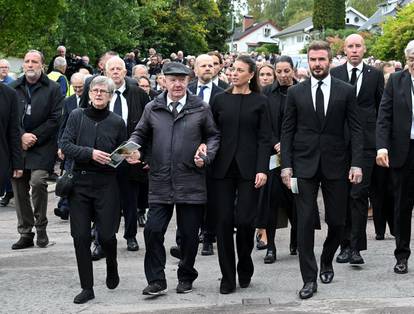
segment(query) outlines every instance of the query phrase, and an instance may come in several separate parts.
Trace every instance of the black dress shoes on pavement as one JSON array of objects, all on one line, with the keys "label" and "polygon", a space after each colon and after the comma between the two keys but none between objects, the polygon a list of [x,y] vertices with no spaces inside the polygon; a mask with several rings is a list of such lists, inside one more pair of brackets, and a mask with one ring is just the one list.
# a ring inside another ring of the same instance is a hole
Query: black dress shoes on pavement
[{"label": "black dress shoes on pavement", "polygon": [[138,223],[139,227],[145,227],[146,222],[146,218],[145,214],[142,214],[138,215]]},{"label": "black dress shoes on pavement", "polygon": [[68,220],[69,218],[69,210],[65,208],[58,208],[58,207],[54,209],[54,214],[59,217],[63,220]]},{"label": "black dress shoes on pavement", "polygon": [[143,295],[147,295],[156,296],[164,294],[167,292],[167,287],[166,282],[158,281],[160,282],[153,282],[148,285],[142,292]]},{"label": "black dress shoes on pavement", "polygon": [[290,245],[289,249],[290,247],[290,255],[297,255],[297,247],[292,245]]},{"label": "black dress shoes on pavement", "polygon": [[180,294],[182,294],[189,293],[193,291],[192,288],[192,283],[188,281],[179,281],[179,282],[176,288],[176,292]]},{"label": "black dress shoes on pavement", "polygon": [[404,274],[408,272],[408,266],[407,259],[401,259],[400,261],[399,259],[394,267],[394,272],[398,274]]},{"label": "black dress shoes on pavement", "polygon": [[92,261],[97,261],[105,257],[106,257],[106,255],[101,246],[102,245],[96,245],[95,243],[95,246],[91,253]]},{"label": "black dress shoes on pavement", "polygon": [[274,249],[268,249],[264,258],[264,263],[267,264],[271,264],[275,262],[276,260],[276,250]]},{"label": "black dress shoes on pavement", "polygon": [[336,262],[339,263],[348,263],[350,259],[351,253],[351,251],[349,247],[345,247],[347,248],[341,248],[341,250],[337,257],[336,258]]},{"label": "black dress shoes on pavement", "polygon": [[33,247],[34,245],[33,239],[29,237],[20,237],[20,238],[17,242],[12,245],[12,250],[24,249],[26,248]]},{"label": "black dress shoes on pavement", "polygon": [[247,279],[243,279],[239,278],[239,284],[240,288],[245,288],[249,287],[250,283],[251,283],[251,279],[249,278]]},{"label": "black dress shoes on pavement", "polygon": [[128,238],[127,241],[127,250],[130,251],[137,251],[139,250],[139,246],[137,242],[136,238]]},{"label": "black dress shoes on pavement", "polygon": [[202,248],[201,255],[206,256],[214,255],[213,244],[209,242],[203,242]]},{"label": "black dress shoes on pavement", "polygon": [[120,279],[119,277],[117,263],[115,262],[114,264],[108,265],[107,266],[107,270],[106,285],[108,289],[114,289],[119,285]]},{"label": "black dress shoes on pavement", "polygon": [[49,239],[47,235],[46,230],[41,230],[37,231],[37,236],[36,245],[41,248],[46,248],[49,243]]},{"label": "black dress shoes on pavement", "polygon": [[170,249],[170,255],[178,259],[181,259],[181,250],[179,246],[172,246]]},{"label": "black dress shoes on pavement", "polygon": [[89,301],[90,300],[95,298],[94,292],[93,289],[84,289],[77,295],[76,295],[73,302],[76,304],[83,304]]},{"label": "black dress shoes on pavement", "polygon": [[364,260],[358,251],[354,250],[351,253],[350,259],[349,262],[352,265],[361,265],[365,263]]},{"label": "black dress shoes on pavement", "polygon": [[317,291],[317,283],[315,282],[306,282],[303,287],[299,292],[299,297],[302,299],[307,299],[312,297],[314,293],[318,292]]},{"label": "black dress shoes on pavement", "polygon": [[322,283],[327,284],[331,283],[334,277],[334,273],[332,265],[327,265],[321,264],[321,268],[319,276]]},{"label": "black dress shoes on pavement", "polygon": [[378,240],[384,240],[385,239],[384,234],[376,234],[376,235],[375,239]]},{"label": "black dress shoes on pavement", "polygon": [[6,192],[3,197],[0,198],[0,206],[4,207],[8,205],[11,199],[14,197],[14,193],[12,192]]},{"label": "black dress shoes on pavement", "polygon": [[225,282],[222,280],[220,284],[220,294],[230,294],[236,291],[236,286],[229,283]]}]

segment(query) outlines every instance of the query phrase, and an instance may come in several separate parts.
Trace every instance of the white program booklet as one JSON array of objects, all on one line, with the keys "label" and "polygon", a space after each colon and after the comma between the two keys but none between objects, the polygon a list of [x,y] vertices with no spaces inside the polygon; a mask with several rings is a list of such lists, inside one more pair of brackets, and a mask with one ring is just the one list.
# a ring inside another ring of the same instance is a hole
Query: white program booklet
[{"label": "white program booklet", "polygon": [[117,168],[122,162],[125,159],[124,155],[126,155],[130,154],[134,151],[139,149],[140,145],[135,143],[135,142],[130,141],[121,145],[112,152],[110,156],[111,160],[109,164],[108,165],[114,168]]},{"label": "white program booklet", "polygon": [[280,167],[280,156],[279,154],[275,154],[270,156],[269,166],[269,170],[272,170],[276,168]]},{"label": "white program booklet", "polygon": [[293,194],[299,194],[299,192],[297,178],[292,177],[290,180],[291,186],[291,190]]}]

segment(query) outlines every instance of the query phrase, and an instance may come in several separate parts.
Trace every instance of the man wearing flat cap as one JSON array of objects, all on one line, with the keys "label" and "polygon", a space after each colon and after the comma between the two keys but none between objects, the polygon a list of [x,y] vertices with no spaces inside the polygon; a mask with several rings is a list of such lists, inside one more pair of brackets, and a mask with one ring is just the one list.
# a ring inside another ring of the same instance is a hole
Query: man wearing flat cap
[{"label": "man wearing flat cap", "polygon": [[[181,257],[177,272],[178,280],[177,293],[187,293],[192,291],[192,283],[197,278],[198,274],[194,267],[195,259],[198,248],[198,232],[202,218],[204,205],[207,199],[206,194],[205,166],[211,163],[218,149],[220,138],[219,132],[214,122],[210,107],[198,97],[187,92],[189,69],[181,63],[173,62],[164,65],[163,69],[166,91],[147,104],[140,120],[131,136],[130,140],[140,145],[141,149],[128,156],[127,161],[133,164],[145,160],[145,156],[151,156],[148,161],[150,166],[149,179],[149,206],[148,219],[145,227],[144,234],[146,249],[144,265],[148,285],[143,291],[143,295],[159,295],[165,293],[167,289],[167,284],[164,271],[166,259],[164,243],[164,236],[173,213],[174,204],[176,208],[177,223],[181,238]],[[207,150],[200,148],[201,143],[206,143]]]}]

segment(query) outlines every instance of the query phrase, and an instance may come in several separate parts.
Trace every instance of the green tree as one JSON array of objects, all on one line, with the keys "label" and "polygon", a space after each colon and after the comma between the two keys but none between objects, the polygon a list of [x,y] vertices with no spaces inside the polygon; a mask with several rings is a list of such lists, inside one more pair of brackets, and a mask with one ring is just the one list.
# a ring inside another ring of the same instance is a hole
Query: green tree
[{"label": "green tree", "polygon": [[331,17],[330,26],[334,29],[341,29],[345,28],[345,0],[332,0],[330,1],[331,5]]},{"label": "green tree", "polygon": [[314,28],[320,30],[324,30],[328,28],[337,29],[344,28],[345,24],[345,0],[315,0],[313,10],[313,22]]},{"label": "green tree", "polygon": [[308,17],[312,16],[313,10],[313,5],[314,5],[313,1],[305,0],[289,0],[285,10],[284,15],[287,25],[288,26],[295,24]]},{"label": "green tree", "polygon": [[350,6],[354,8],[363,14],[368,17],[372,16],[376,11],[378,8],[378,4],[382,3],[385,1],[383,0],[363,0],[365,1],[357,0],[348,0],[348,6]]},{"label": "green tree", "polygon": [[286,7],[287,9],[288,0],[269,0],[265,3],[264,10],[264,16],[266,20],[273,20],[276,24],[276,25],[280,27],[284,27],[286,26],[288,21],[286,20],[285,13]]},{"label": "green tree", "polygon": [[228,37],[229,37],[231,29],[233,8],[231,2],[227,0],[217,0],[216,2],[218,11],[218,15],[211,16],[207,21],[207,28],[208,32],[206,38],[208,45],[209,50],[227,51],[227,48],[225,42]]},{"label": "green tree", "polygon": [[404,60],[404,50],[408,42],[414,38],[414,4],[410,4],[398,11],[396,17],[389,17],[383,25],[383,34],[374,43],[372,51],[375,57],[385,60]]},{"label": "green tree", "polygon": [[59,13],[65,9],[65,0],[25,1],[0,0],[0,51],[6,55],[22,56],[29,49],[37,49],[47,53],[56,47],[52,48],[48,46],[56,31]]},{"label": "green tree", "polygon": [[265,3],[269,1],[267,0],[246,0],[247,2],[248,11],[249,15],[252,15],[255,21],[263,21],[265,18],[263,13],[264,11]]}]

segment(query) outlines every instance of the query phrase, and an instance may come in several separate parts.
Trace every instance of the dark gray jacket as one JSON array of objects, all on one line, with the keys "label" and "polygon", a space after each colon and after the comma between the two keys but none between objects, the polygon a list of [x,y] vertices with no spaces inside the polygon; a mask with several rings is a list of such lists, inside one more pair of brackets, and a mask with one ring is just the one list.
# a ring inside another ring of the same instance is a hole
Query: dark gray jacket
[{"label": "dark gray jacket", "polygon": [[[27,132],[35,134],[37,138],[37,142],[24,153],[24,169],[51,170],[54,166],[57,149],[57,138],[60,118],[62,113],[63,97],[60,90],[59,85],[52,81],[43,73],[39,80],[32,88],[31,97],[29,97],[26,86],[25,75],[13,82],[10,86],[16,90],[18,97],[18,113],[20,121],[20,136]],[[29,98],[31,102],[30,127],[25,127],[23,123]]]},{"label": "dark gray jacket", "polygon": [[167,106],[166,99],[166,91],[153,100],[145,107],[143,115],[130,139],[142,146],[141,151],[148,151],[151,155],[149,181],[149,203],[165,203],[169,204],[176,203],[201,204],[206,202],[205,168],[197,168],[194,162],[194,156],[198,147],[202,143],[206,143],[208,148],[207,164],[211,163],[214,158],[219,146],[220,138],[219,132],[213,119],[211,111],[208,105],[196,96],[187,92],[187,102],[175,120]]}]

